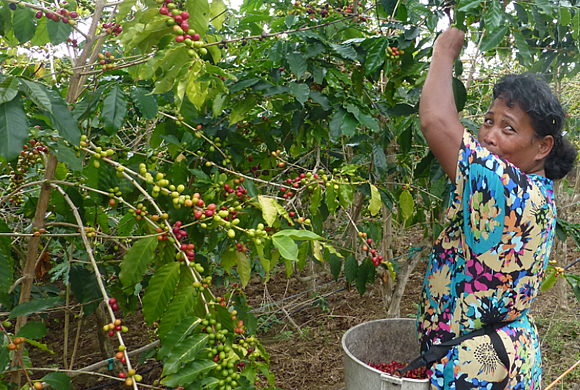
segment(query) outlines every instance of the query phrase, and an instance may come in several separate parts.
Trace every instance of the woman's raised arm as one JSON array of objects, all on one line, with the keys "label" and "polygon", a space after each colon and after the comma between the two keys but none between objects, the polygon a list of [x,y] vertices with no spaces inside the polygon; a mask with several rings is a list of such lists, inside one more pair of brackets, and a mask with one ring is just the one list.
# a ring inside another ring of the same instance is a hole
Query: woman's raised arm
[{"label": "woman's raised arm", "polygon": [[419,110],[421,129],[433,153],[451,180],[455,181],[458,154],[463,134],[463,126],[459,120],[455,104],[452,86],[452,72],[455,59],[459,57],[463,46],[464,38],[464,33],[456,28],[449,28],[438,37],[434,45],[432,61],[425,84],[422,91]]}]

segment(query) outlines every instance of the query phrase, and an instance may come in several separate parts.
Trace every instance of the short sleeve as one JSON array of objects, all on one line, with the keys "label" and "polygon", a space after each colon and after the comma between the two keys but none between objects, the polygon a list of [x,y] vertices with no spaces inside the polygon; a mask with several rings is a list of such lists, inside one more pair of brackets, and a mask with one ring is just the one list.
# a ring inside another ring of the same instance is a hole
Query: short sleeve
[{"label": "short sleeve", "polygon": [[456,176],[456,194],[461,197],[459,207],[463,212],[463,231],[467,244],[476,255],[486,252],[501,242],[503,232],[506,204],[506,187],[503,182],[510,183],[509,174],[511,170],[504,161],[481,146],[470,133],[465,132],[459,154]]}]

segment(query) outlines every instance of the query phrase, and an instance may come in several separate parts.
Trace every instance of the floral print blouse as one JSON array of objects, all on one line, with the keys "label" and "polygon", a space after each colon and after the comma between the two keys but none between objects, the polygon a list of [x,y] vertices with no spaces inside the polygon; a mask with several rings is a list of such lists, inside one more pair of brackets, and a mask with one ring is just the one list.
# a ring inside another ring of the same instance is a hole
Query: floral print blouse
[{"label": "floral print blouse", "polygon": [[[471,134],[465,131],[459,154],[455,185],[447,215],[449,224],[434,243],[424,284],[418,314],[418,332],[422,351],[426,351],[434,343],[443,342],[478,329],[487,324],[524,320],[516,322],[529,324],[527,313],[538,292],[551,250],[556,228],[556,213],[551,179],[533,174],[525,174],[516,167],[483,148]],[[533,322],[530,330],[535,333]]]}]

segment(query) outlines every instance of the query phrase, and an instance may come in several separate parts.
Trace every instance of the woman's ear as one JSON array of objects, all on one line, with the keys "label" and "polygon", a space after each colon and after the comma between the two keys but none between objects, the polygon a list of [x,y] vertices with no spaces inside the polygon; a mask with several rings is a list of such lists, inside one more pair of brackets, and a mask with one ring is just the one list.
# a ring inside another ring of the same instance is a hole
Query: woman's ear
[{"label": "woman's ear", "polygon": [[548,135],[543,138],[539,139],[539,146],[538,151],[536,156],[536,160],[542,160],[548,156],[554,146],[554,140],[552,136]]}]

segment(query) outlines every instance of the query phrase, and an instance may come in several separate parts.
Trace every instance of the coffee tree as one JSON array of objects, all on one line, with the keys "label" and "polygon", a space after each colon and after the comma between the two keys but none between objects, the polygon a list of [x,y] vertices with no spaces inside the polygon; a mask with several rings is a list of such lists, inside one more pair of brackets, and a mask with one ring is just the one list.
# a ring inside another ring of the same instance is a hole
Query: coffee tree
[{"label": "coffee tree", "polygon": [[[289,276],[311,264],[327,263],[335,280],[341,274],[363,294],[379,272],[387,283],[396,282],[400,264],[391,259],[397,233],[411,226],[422,226],[427,237],[438,233],[450,185],[419,132],[417,108],[438,24],[448,20],[468,32],[467,60],[456,63],[454,85],[457,106],[467,127],[477,129],[471,117],[489,96],[489,90],[477,83],[476,63],[512,62],[547,75],[557,82],[577,74],[579,15],[577,5],[542,2],[431,1],[331,2],[273,2],[246,0],[238,11],[229,9],[222,0],[138,0],[53,3],[10,0],[1,2],[2,76],[0,83],[0,150],[4,185],[0,243],[0,302],[8,317],[3,323],[0,356],[2,387],[71,388],[70,371],[32,367],[28,355],[35,348],[48,349],[41,341],[47,330],[42,322],[27,321],[28,315],[69,305],[70,293],[82,307],[84,316],[94,315],[99,323],[102,352],[117,361],[117,379],[136,389],[142,380],[123,337],[140,302],[146,324],[154,326],[159,343],[154,357],[164,364],[160,385],[189,389],[273,388],[268,355],[255,334],[257,321],[249,311],[244,289],[254,273],[267,280],[272,269],[281,265]],[[578,278],[554,267],[553,276],[566,276],[580,298]],[[574,224],[564,225],[563,233],[576,233]]]}]

